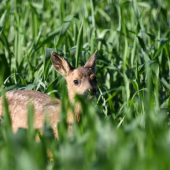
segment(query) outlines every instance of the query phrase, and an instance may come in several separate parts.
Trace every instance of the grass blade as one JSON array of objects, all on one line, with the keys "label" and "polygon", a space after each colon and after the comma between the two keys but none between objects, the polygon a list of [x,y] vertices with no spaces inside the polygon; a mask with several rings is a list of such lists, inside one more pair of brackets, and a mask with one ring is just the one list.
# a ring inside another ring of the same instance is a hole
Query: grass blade
[{"label": "grass blade", "polygon": [[56,49],[60,46],[63,41],[67,30],[70,24],[70,23],[72,20],[74,16],[75,15],[67,15],[69,16],[65,16],[67,17],[65,18],[60,32],[58,40],[56,45]]},{"label": "grass blade", "polygon": [[75,67],[78,67],[78,64],[80,56],[80,52],[83,42],[82,44],[83,30],[83,23],[82,21],[80,28],[77,40],[76,53],[76,57],[75,58],[76,60]]}]

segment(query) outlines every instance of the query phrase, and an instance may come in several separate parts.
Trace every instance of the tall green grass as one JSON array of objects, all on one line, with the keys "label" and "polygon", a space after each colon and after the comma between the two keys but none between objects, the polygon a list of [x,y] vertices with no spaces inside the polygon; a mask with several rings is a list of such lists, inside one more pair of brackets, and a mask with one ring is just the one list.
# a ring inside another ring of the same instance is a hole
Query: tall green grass
[{"label": "tall green grass", "polygon": [[[24,89],[37,90],[59,98],[65,103],[67,96],[64,89],[65,83],[62,78],[53,68],[50,59],[50,55],[51,51],[55,51],[62,55],[74,66],[78,66],[83,65],[96,49],[98,52],[97,68],[98,86],[98,93],[96,98],[93,102],[87,101],[80,97],[75,100],[81,101],[83,113],[81,123],[73,125],[74,129],[71,135],[72,137],[68,138],[66,121],[65,116],[68,108],[63,107],[62,114],[62,120],[58,125],[60,139],[54,139],[52,131],[50,127],[44,126],[44,133],[41,134],[33,128],[33,110],[31,106],[28,108],[29,116],[28,123],[29,129],[19,129],[15,135],[11,129],[8,105],[4,96],[5,114],[4,118],[0,118],[0,169],[33,169],[93,169],[131,169],[170,169],[170,133],[169,124],[170,100],[169,96],[170,92],[169,78],[170,56],[170,2],[167,0],[162,1],[156,0],[140,1],[134,0],[130,1],[116,0],[87,0],[83,1],[55,0],[46,1],[36,0],[29,1],[5,0],[0,0],[0,97],[6,91],[14,89]],[[40,141],[36,142],[36,134],[40,136]],[[51,152],[53,161],[49,156],[48,152]]]}]

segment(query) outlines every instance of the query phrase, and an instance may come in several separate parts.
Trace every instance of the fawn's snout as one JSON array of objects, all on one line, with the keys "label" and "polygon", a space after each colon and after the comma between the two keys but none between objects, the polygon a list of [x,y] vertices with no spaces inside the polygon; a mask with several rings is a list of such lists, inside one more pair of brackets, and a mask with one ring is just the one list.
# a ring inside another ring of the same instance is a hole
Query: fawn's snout
[{"label": "fawn's snout", "polygon": [[91,89],[91,88],[87,90],[87,94],[90,96],[93,96],[93,98],[96,94],[96,89],[94,88]]},{"label": "fawn's snout", "polygon": [[97,88],[96,90],[97,86],[97,82],[92,81],[94,80],[89,80],[87,83],[87,85],[83,85],[87,88],[83,90],[85,91],[82,91],[84,95],[86,95],[90,98],[92,98],[96,96]]}]

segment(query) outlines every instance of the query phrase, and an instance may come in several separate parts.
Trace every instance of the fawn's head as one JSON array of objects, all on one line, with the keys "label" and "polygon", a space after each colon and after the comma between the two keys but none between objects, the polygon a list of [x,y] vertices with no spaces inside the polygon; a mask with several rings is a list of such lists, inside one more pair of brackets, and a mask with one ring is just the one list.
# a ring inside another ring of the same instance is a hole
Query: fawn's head
[{"label": "fawn's head", "polygon": [[89,59],[84,66],[81,66],[77,68],[72,67],[69,62],[68,62],[62,57],[58,54],[54,52],[51,53],[51,60],[55,70],[65,77],[67,84],[69,99],[72,101],[76,93],[77,94],[87,94],[89,98],[93,97],[96,95],[97,87],[97,78],[95,74],[96,61],[97,55],[97,50]]}]

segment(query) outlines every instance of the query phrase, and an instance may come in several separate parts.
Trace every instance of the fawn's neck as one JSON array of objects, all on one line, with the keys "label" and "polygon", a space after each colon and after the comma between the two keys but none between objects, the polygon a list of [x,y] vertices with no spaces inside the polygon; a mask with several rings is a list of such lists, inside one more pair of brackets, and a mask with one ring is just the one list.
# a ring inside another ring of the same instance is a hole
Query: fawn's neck
[{"label": "fawn's neck", "polygon": [[[75,94],[71,91],[72,92],[68,92],[68,95],[69,101],[74,107],[74,111],[70,111],[69,114],[70,116],[67,117],[70,117],[73,121],[74,119],[78,122],[79,122],[81,117],[81,104],[77,102],[76,104],[75,101]],[[71,115],[72,115],[73,118],[71,118]]]}]

